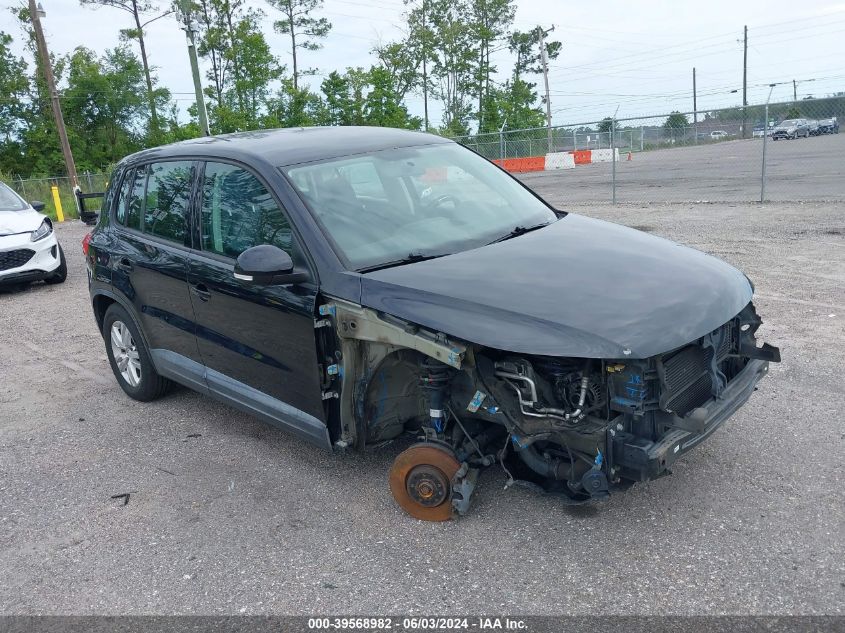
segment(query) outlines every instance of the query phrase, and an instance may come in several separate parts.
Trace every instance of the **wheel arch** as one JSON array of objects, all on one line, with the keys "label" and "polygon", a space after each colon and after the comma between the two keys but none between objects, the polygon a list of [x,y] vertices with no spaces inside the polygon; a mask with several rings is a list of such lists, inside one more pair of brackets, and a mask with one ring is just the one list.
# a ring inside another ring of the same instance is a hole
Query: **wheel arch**
[{"label": "wheel arch", "polygon": [[[111,306],[116,304],[123,308],[129,316],[137,330],[147,350],[151,350],[144,331],[130,303],[115,293],[103,289],[99,289],[91,296],[92,306],[99,331],[102,335],[103,326],[106,313]],[[155,362],[151,353],[150,360],[156,370]]]}]

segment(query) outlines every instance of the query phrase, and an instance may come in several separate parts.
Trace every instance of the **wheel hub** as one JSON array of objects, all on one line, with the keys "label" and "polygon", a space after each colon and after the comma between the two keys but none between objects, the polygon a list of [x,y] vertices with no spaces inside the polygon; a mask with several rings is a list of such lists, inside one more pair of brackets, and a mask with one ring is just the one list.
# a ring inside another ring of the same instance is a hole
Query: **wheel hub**
[{"label": "wheel hub", "polygon": [[389,480],[391,491],[398,504],[413,517],[431,521],[444,521],[452,518],[452,479],[459,469],[460,465],[449,447],[431,443],[422,443],[411,446],[397,457],[391,469]]},{"label": "wheel hub", "polygon": [[406,487],[408,494],[418,503],[426,507],[436,507],[445,501],[448,495],[450,484],[446,477],[440,469],[427,465],[421,465],[412,469],[407,478]]}]

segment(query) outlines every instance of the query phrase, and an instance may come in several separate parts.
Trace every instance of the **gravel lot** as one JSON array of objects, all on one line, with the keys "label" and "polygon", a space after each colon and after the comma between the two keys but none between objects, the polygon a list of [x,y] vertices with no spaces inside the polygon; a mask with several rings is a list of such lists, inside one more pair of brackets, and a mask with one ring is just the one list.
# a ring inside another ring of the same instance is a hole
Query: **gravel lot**
[{"label": "gravel lot", "polygon": [[[634,153],[630,162],[623,152],[617,165],[617,202],[745,202],[760,201],[763,139],[749,139]],[[845,201],[845,133],[767,143],[767,174],[766,199],[773,201]],[[567,203],[581,205],[612,201],[611,163],[597,163],[555,172],[526,174],[521,178],[544,196],[561,189],[565,190]]]},{"label": "gravel lot", "polygon": [[[385,477],[399,446],[359,455],[330,455],[184,388],[150,405],[129,400],[113,380],[89,305],[79,241],[88,229],[76,221],[57,227],[69,258],[69,282],[0,295],[0,613],[315,614],[341,613],[642,614],[845,614],[845,498],[842,457],[845,452],[845,352],[845,222],[840,204],[794,205],[697,205],[643,208],[589,208],[585,213],[633,226],[703,249],[740,267],[756,282],[762,339],[781,347],[784,362],[775,366],[750,402],[707,442],[680,461],[673,476],[635,487],[598,506],[573,509],[521,488],[503,490],[504,474],[493,468],[482,475],[472,515],[443,525],[411,520],[393,504]],[[561,206],[569,194],[553,178],[537,185]],[[111,496],[130,492],[128,506]]]}]

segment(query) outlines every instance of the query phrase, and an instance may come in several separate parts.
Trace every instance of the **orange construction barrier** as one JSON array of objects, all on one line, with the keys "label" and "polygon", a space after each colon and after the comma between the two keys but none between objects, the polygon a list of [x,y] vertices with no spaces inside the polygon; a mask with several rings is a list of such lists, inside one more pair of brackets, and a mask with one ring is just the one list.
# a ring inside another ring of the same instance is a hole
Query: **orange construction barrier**
[{"label": "orange construction barrier", "polygon": [[587,164],[591,163],[591,150],[577,150],[570,152],[574,157],[574,161],[576,165],[581,164]]},{"label": "orange construction barrier", "polygon": [[516,158],[502,160],[498,158],[492,162],[502,167],[507,171],[513,173],[521,173],[539,171],[545,171],[545,156],[537,156],[539,157]]}]

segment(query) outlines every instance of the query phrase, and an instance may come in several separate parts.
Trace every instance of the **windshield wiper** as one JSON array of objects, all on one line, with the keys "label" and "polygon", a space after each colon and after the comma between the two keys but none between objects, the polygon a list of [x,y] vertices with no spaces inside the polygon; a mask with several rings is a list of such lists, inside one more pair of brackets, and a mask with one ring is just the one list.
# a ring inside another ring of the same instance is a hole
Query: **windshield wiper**
[{"label": "windshield wiper", "polygon": [[545,227],[553,222],[546,222],[528,227],[520,226],[516,226],[508,233],[487,243],[489,245],[497,243],[520,236],[532,231]]},{"label": "windshield wiper", "polygon": [[449,255],[451,253],[431,254],[427,254],[416,252],[412,252],[405,257],[387,262],[376,264],[358,269],[358,272],[364,273],[403,265],[425,261]]}]

